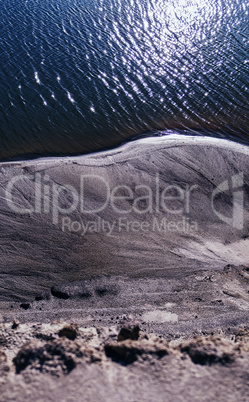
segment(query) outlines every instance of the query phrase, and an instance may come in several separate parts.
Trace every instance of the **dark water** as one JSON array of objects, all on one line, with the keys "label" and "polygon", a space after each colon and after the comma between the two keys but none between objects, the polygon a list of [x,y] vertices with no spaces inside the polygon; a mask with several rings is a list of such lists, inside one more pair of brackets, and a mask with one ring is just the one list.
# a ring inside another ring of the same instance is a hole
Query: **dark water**
[{"label": "dark water", "polygon": [[170,128],[219,135],[249,144],[249,4],[247,0],[58,0],[2,0],[0,6],[1,15],[0,20],[0,158],[33,153],[67,154],[88,152],[116,145],[139,133]]}]

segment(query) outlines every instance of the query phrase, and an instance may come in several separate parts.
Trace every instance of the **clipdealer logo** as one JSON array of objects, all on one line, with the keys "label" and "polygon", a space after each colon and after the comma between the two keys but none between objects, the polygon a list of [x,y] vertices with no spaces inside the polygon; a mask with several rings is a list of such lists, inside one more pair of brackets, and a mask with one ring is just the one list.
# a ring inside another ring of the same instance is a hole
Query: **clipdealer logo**
[{"label": "clipdealer logo", "polygon": [[[216,187],[212,194],[211,202],[214,213],[218,216],[220,220],[235,228],[239,230],[243,230],[244,226],[244,192],[243,188],[244,184],[244,176],[243,172],[241,172],[232,176],[230,180],[226,180]],[[229,191],[230,190],[232,194],[232,205],[233,203],[232,212],[232,216],[228,217],[218,211],[215,207],[215,199],[220,195]]]},{"label": "clipdealer logo", "polygon": [[[5,192],[6,201],[10,209],[18,214],[51,214],[52,218],[52,223],[58,225],[60,218],[69,218],[75,212],[80,218],[95,215],[95,217],[107,208],[113,212],[112,216],[128,216],[128,215],[140,217],[145,214],[151,214],[156,215],[162,212],[165,216],[180,215],[184,215],[188,216],[190,212],[193,194],[198,187],[197,185],[190,185],[186,184],[182,185],[166,183],[161,180],[159,173],[156,173],[150,185],[146,184],[141,184],[130,186],[125,184],[121,184],[111,187],[109,181],[98,175],[88,174],[80,176],[77,188],[69,184],[60,184],[53,182],[47,174],[36,173],[33,175],[18,175],[12,178],[8,183]],[[24,200],[20,196],[20,192],[25,181],[30,192]],[[69,219],[64,219],[65,226],[69,224]],[[134,225],[130,224],[130,227],[136,226],[135,222]],[[87,227],[85,223],[83,227]],[[175,225],[171,224],[170,227]]]},{"label": "clipdealer logo", "polygon": [[[131,231],[139,231],[159,230],[163,227],[175,231],[188,230],[198,231],[198,224],[189,220],[191,205],[197,205],[193,200],[195,190],[201,190],[199,185],[177,184],[170,184],[160,179],[160,174],[156,173],[153,182],[150,186],[146,184],[139,184],[133,187],[123,184],[111,188],[109,182],[99,175],[88,174],[80,176],[77,188],[70,184],[57,184],[46,174],[36,173],[15,176],[8,182],[5,191],[5,199],[10,209],[17,214],[50,214],[52,223],[58,225],[62,221],[62,230],[67,228],[73,232],[80,232],[80,227],[83,233],[100,228],[104,232],[114,232],[115,222],[100,220],[99,214],[107,208],[112,209],[113,215],[118,216],[119,228],[127,227]],[[244,172],[239,172],[218,185],[210,195],[210,206],[214,214],[223,222],[239,230],[244,229]],[[219,200],[225,194],[231,196],[232,212],[229,217],[219,210]],[[29,194],[25,197],[20,197],[23,181],[28,183]],[[152,214],[154,218],[154,225],[150,230],[147,221],[148,214]],[[178,221],[168,219],[173,215],[181,215],[182,219]],[[79,221],[71,221],[74,213],[79,217]],[[157,221],[157,217],[161,212],[163,221]],[[96,195],[94,204],[91,198],[95,192],[96,188]],[[147,214],[144,220],[140,219],[143,214]],[[130,215],[131,219],[123,219]],[[84,220],[88,215],[89,221]],[[135,215],[138,219],[134,220]]]}]

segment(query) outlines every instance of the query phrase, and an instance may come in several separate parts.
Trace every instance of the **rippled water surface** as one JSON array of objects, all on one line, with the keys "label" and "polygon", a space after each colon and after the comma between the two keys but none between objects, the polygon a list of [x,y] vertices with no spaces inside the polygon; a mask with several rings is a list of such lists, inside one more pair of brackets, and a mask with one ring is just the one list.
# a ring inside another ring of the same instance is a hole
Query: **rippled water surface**
[{"label": "rippled water surface", "polygon": [[119,144],[137,134],[155,130],[174,129],[213,133],[249,143],[249,3],[244,0],[37,0],[2,0],[0,6],[0,50],[0,158],[33,153],[63,153],[67,154],[93,151]]}]

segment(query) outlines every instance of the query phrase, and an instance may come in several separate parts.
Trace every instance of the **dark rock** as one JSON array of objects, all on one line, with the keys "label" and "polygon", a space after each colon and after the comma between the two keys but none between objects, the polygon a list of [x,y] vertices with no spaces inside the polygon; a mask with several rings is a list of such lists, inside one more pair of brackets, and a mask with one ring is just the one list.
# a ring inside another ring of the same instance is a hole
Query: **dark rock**
[{"label": "dark rock", "polygon": [[105,350],[106,356],[112,359],[113,361],[125,364],[131,364],[136,361],[139,355],[141,355],[141,351],[139,348],[133,347],[127,347],[127,345],[123,344],[107,344],[109,345],[105,345]]},{"label": "dark rock", "polygon": [[11,328],[13,329],[17,329],[20,324],[18,321],[14,321]]},{"label": "dark rock", "polygon": [[180,345],[180,351],[187,354],[191,359],[193,363],[201,365],[210,365],[217,364],[226,365],[231,363],[235,360],[236,345],[230,341],[213,336],[202,338],[197,338],[193,340],[187,341]]},{"label": "dark rock", "polygon": [[20,304],[20,308],[25,309],[23,310],[28,310],[30,307],[31,306],[30,303],[26,302]]},{"label": "dark rock", "polygon": [[140,329],[139,325],[136,321],[133,316],[124,316],[120,321],[118,328],[119,331],[117,341],[122,341],[127,339],[136,340],[139,338]]},{"label": "dark rock", "polygon": [[78,330],[78,325],[76,324],[71,324],[73,325],[65,326],[58,332],[59,337],[65,337],[71,340],[75,340],[79,333]]},{"label": "dark rock", "polygon": [[51,294],[55,297],[62,299],[66,299],[65,300],[69,298],[69,296],[68,292],[66,292],[63,286],[59,285],[53,285],[51,289]]},{"label": "dark rock", "polygon": [[130,326],[122,327],[119,332],[117,340],[120,341],[127,340],[125,339],[137,340],[139,337],[140,329],[138,325],[134,325],[136,326]]},{"label": "dark rock", "polygon": [[27,368],[49,373],[58,376],[61,374],[69,374],[76,366],[76,362],[77,358],[82,357],[83,353],[75,343],[66,344],[70,341],[55,340],[44,344],[39,341],[33,341],[24,345],[13,360],[17,375]]},{"label": "dark rock", "polygon": [[105,350],[106,356],[110,358],[114,361],[123,364],[127,365],[131,364],[137,360],[139,356],[145,359],[150,355],[152,355],[160,359],[168,354],[169,352],[168,344],[164,341],[161,342],[159,341],[154,342],[145,340],[141,341],[136,341],[126,340],[126,341],[115,343],[105,344]]},{"label": "dark rock", "polygon": [[72,283],[56,285],[52,286],[51,291],[52,295],[59,298],[63,299],[74,298],[80,298],[85,299],[89,298],[93,295],[92,294],[88,288],[86,286],[84,282],[72,282]]}]

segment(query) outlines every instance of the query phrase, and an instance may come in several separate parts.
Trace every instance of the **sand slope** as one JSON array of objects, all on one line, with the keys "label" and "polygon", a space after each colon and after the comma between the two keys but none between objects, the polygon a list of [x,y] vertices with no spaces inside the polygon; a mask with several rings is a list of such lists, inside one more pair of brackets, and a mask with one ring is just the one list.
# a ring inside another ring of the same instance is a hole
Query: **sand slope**
[{"label": "sand slope", "polygon": [[[53,284],[88,279],[98,274],[126,275],[130,277],[184,277],[195,270],[210,269],[223,269],[226,264],[247,264],[248,258],[249,173],[249,148],[227,141],[207,138],[170,136],[159,138],[146,139],[132,142],[112,151],[73,158],[49,158],[1,164],[0,223],[1,227],[0,250],[1,254],[0,295],[2,300],[20,300],[32,297],[40,290],[50,288]],[[34,189],[37,183],[41,183],[38,196]],[[24,208],[32,212],[23,213]],[[109,189],[113,196],[106,194]]]}]

